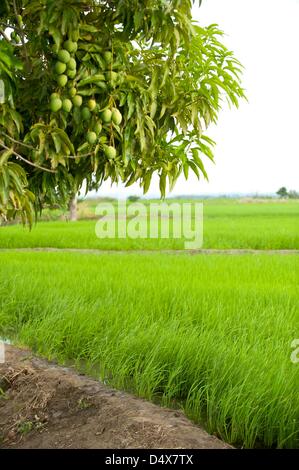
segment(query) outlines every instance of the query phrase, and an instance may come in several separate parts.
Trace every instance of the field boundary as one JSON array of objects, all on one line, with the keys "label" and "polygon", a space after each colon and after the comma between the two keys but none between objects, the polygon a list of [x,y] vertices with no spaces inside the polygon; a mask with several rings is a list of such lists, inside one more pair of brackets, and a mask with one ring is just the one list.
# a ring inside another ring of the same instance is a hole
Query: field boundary
[{"label": "field boundary", "polygon": [[[209,434],[202,426],[192,423],[181,410],[174,408],[166,408],[123,391],[112,388],[72,367],[61,366],[36,355],[29,349],[22,349],[7,345],[7,362],[0,365],[0,377],[5,385],[5,399],[0,409],[1,429],[3,439],[0,443],[0,448],[25,448],[29,449],[46,448],[84,448],[99,449],[116,448],[121,449],[130,448],[185,449],[233,449],[233,447],[214,435]],[[21,432],[21,424],[25,425],[31,423],[31,432]],[[34,399],[34,408],[31,406]]]},{"label": "field boundary", "polygon": [[299,249],[232,249],[201,249],[187,250],[183,249],[179,250],[178,249],[170,250],[172,249],[152,250],[142,250],[130,249],[126,250],[96,249],[67,248],[47,247],[26,247],[22,248],[0,248],[0,253],[15,252],[41,252],[68,253],[91,254],[99,255],[106,254],[169,254],[206,255],[220,254],[229,255],[237,255],[250,254],[254,255],[259,254],[267,254],[271,255],[275,254],[284,255],[299,255]]}]

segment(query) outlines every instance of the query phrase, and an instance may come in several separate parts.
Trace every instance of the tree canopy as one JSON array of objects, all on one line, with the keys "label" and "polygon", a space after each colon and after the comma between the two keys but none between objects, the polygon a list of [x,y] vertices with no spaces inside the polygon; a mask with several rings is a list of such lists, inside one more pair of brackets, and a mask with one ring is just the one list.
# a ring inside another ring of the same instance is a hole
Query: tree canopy
[{"label": "tree canopy", "polygon": [[275,193],[281,198],[298,199],[299,199],[299,192],[298,192],[295,190],[287,190],[287,188],[286,187],[282,187]]},{"label": "tree canopy", "polygon": [[0,216],[7,219],[19,215],[30,222],[35,211],[47,204],[66,202],[71,194],[79,190],[85,181],[87,190],[99,187],[104,180],[121,181],[128,185],[139,182],[145,193],[149,188],[153,173],[159,174],[161,195],[165,196],[167,181],[171,189],[182,172],[187,179],[190,171],[207,178],[202,156],[213,160],[213,142],[205,133],[209,125],[216,122],[224,99],[236,107],[244,94],[240,81],[241,65],[221,41],[222,34],[217,25],[202,27],[194,22],[191,15],[192,0],[3,0],[0,6]]}]

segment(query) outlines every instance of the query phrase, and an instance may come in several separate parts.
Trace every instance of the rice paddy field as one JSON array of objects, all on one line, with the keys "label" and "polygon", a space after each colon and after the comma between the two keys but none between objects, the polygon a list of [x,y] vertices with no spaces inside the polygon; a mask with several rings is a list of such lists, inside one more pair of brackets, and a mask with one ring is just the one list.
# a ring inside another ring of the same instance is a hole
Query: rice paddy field
[{"label": "rice paddy field", "polygon": [[[241,200],[219,199],[203,200],[203,229],[204,235],[203,242],[203,248],[212,249],[299,249],[299,203],[295,201],[272,201],[248,202]],[[14,225],[0,228],[0,248],[48,247],[67,248],[125,250],[140,249],[150,250],[173,249],[183,249],[185,238],[179,238],[122,238],[114,238],[98,239],[95,234],[95,209],[98,202],[93,200],[79,204],[79,213],[83,218],[75,224],[65,221],[66,215],[60,213],[56,214],[57,220],[43,221],[33,226],[31,232],[21,225]],[[151,201],[141,201],[148,205]],[[180,201],[170,200],[171,203]],[[170,224],[170,231],[174,228]]]},{"label": "rice paddy field", "polygon": [[[100,240],[95,237],[95,220],[91,218],[95,202],[85,203],[84,214],[89,219],[70,224],[62,220],[37,223],[31,232],[18,225],[0,228],[0,282],[0,336],[9,338],[17,344],[27,345],[39,354],[63,363],[73,363],[106,383],[164,405],[182,408],[188,417],[233,445],[243,447],[299,448],[299,363],[291,362],[292,341],[299,337],[299,255],[294,251],[272,254],[271,250],[299,250],[299,201],[271,201],[211,200],[204,203],[204,247],[215,249],[252,249],[261,251],[253,254],[238,253],[234,255],[219,253],[190,255],[183,250],[172,254],[158,253],[159,249],[182,249],[184,240],[172,239]],[[121,250],[121,253],[100,252],[96,254],[15,250],[37,247]]]}]

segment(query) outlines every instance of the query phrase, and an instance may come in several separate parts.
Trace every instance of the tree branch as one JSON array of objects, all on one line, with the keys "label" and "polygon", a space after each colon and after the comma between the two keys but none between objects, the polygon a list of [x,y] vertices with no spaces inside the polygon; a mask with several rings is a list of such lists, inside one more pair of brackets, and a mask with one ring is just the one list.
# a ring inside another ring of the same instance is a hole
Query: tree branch
[{"label": "tree branch", "polygon": [[1,136],[2,135],[9,139],[13,142],[21,146],[23,146],[32,150],[37,150],[34,147],[19,141],[11,137],[7,134],[3,132],[1,132]]},{"label": "tree branch", "polygon": [[74,156],[70,155],[65,156],[68,158],[72,158],[73,159],[86,157],[90,156],[94,154],[94,152],[91,152],[86,154]]},{"label": "tree branch", "polygon": [[[2,131],[0,134],[11,140],[13,142],[21,146],[28,148],[28,149],[36,151],[37,149],[32,146],[19,141],[13,138],[4,132]],[[75,155],[68,155],[65,157],[74,159],[78,158],[82,158],[90,156],[94,154],[94,152],[90,152],[90,153],[74,156]]]},{"label": "tree branch", "polygon": [[11,150],[14,155],[26,163],[34,167],[42,170],[48,172],[52,173],[56,173],[56,171],[41,166],[28,160],[16,152],[15,150],[8,147],[0,140],[0,146],[5,149],[7,150]]},{"label": "tree branch", "polygon": [[10,43],[10,39],[9,38],[6,34],[4,30],[0,29],[0,34],[3,36],[6,41]]}]

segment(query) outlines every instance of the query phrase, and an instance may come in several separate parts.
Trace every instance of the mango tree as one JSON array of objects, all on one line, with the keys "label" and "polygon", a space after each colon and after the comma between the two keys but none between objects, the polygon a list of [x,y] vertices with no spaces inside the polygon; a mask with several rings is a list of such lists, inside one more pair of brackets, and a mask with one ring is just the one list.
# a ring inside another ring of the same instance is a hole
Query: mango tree
[{"label": "mango tree", "polygon": [[207,126],[216,122],[224,99],[236,107],[244,94],[240,81],[241,66],[233,54],[221,42],[222,33],[216,25],[203,28],[191,20],[192,0],[2,0],[0,8],[0,214],[5,220],[19,215],[31,223],[33,212],[40,210],[47,204],[66,204],[84,185],[87,191],[99,187],[104,180],[124,182],[128,186],[138,181],[146,194],[149,188],[153,173],[159,174],[161,196],[165,195],[167,187],[172,188],[182,172],[187,179],[190,171],[207,178],[202,156],[213,160],[213,142],[206,134]]}]

